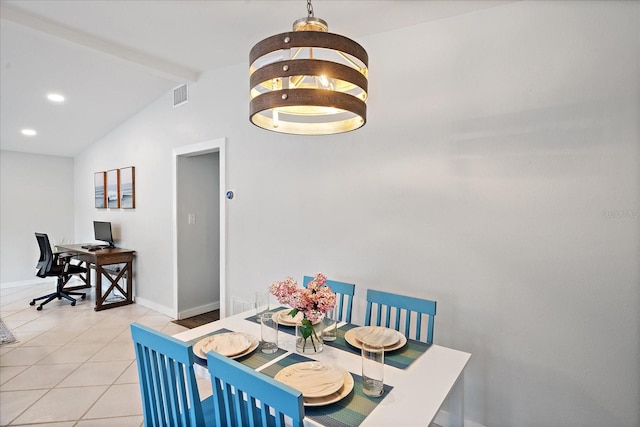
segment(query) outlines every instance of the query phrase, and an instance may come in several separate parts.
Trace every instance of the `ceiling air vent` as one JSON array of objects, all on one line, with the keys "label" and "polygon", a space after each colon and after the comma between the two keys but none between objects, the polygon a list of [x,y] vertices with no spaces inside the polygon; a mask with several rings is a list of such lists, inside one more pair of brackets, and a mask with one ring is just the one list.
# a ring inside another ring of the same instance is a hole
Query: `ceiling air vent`
[{"label": "ceiling air vent", "polygon": [[175,107],[179,106],[188,102],[188,89],[187,84],[185,84],[180,86],[173,89],[173,107]]}]

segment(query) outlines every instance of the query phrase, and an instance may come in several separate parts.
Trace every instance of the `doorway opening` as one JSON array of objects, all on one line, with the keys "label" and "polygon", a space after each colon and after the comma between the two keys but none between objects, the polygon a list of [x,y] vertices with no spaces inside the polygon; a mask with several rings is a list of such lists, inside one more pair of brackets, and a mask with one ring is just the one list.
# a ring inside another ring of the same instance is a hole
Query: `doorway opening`
[{"label": "doorway opening", "polygon": [[225,197],[225,139],[221,138],[173,149],[173,211],[174,317],[179,320],[191,317],[219,309],[221,318],[225,316],[226,308],[226,273],[225,214],[226,210]]}]

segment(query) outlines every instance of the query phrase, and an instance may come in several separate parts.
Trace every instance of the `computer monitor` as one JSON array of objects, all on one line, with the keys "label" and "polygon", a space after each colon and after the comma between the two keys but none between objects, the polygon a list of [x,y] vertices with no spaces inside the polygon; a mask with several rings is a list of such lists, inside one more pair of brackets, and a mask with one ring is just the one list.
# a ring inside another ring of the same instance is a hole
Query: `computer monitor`
[{"label": "computer monitor", "polygon": [[94,221],[94,236],[95,240],[103,241],[108,243],[109,247],[115,247],[112,235],[111,223],[109,222]]}]

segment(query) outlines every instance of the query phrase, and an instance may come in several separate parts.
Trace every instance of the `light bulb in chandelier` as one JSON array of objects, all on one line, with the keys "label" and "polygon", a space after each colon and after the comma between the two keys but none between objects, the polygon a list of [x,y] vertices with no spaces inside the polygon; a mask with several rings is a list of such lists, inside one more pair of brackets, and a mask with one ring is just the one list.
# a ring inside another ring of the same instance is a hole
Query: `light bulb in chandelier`
[{"label": "light bulb in chandelier", "polygon": [[335,79],[331,79],[323,75],[319,76],[314,77],[316,84],[319,89],[334,90]]}]

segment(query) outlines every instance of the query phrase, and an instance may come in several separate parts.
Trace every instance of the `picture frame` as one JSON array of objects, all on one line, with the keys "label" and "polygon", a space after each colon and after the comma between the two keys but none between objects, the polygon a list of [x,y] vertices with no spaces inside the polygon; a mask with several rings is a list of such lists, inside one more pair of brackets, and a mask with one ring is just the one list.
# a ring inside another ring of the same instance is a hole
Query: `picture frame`
[{"label": "picture frame", "polygon": [[106,172],[102,171],[94,173],[94,184],[95,204],[95,208],[100,208],[98,209],[106,208],[107,205],[106,200],[107,195],[106,191]]},{"label": "picture frame", "polygon": [[106,171],[106,188],[107,208],[120,208],[120,188],[119,183],[120,169],[114,169]]},{"label": "picture frame", "polygon": [[119,194],[120,202],[120,208],[127,209],[135,209],[135,167],[131,166],[132,167],[120,168],[119,178],[120,188]]}]

